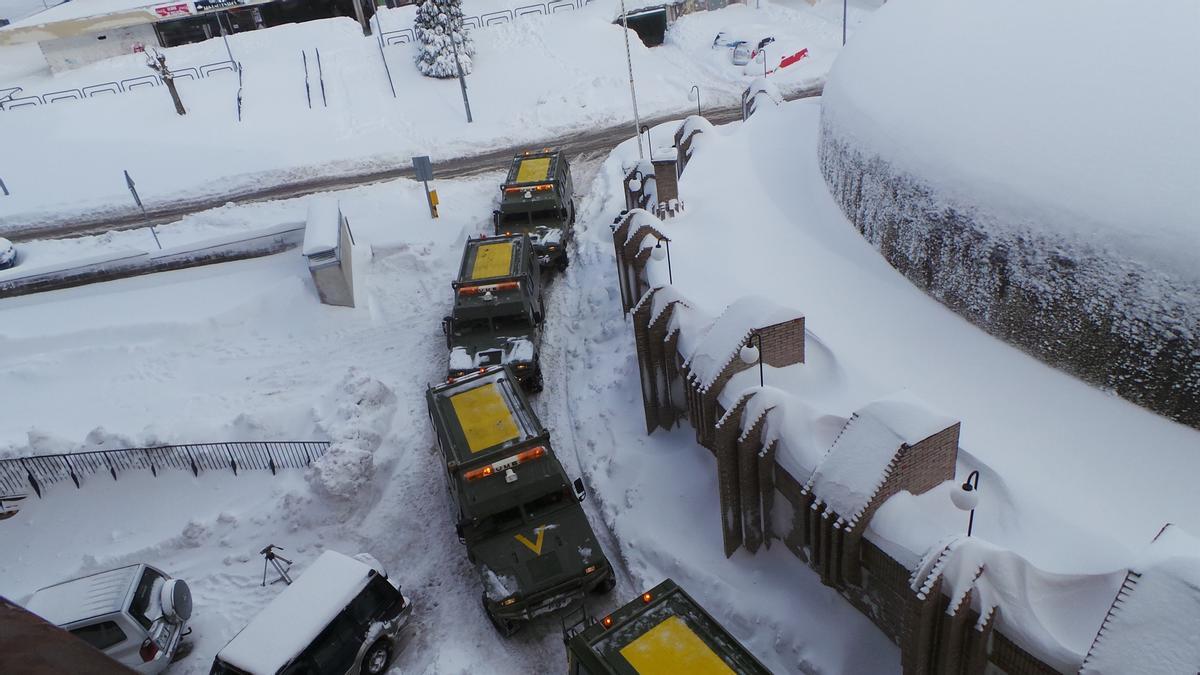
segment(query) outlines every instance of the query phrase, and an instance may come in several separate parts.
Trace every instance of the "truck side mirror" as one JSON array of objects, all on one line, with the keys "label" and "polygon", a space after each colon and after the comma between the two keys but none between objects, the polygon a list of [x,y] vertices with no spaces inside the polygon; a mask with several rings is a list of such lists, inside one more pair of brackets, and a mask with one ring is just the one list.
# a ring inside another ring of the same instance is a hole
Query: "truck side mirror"
[{"label": "truck side mirror", "polygon": [[453,321],[452,317],[447,316],[443,318],[442,325],[442,330],[446,340],[447,348],[451,348],[451,336]]},{"label": "truck side mirror", "polygon": [[577,498],[579,502],[583,502],[585,500],[586,496],[584,485],[581,478],[576,478],[573,483],[573,487]]}]

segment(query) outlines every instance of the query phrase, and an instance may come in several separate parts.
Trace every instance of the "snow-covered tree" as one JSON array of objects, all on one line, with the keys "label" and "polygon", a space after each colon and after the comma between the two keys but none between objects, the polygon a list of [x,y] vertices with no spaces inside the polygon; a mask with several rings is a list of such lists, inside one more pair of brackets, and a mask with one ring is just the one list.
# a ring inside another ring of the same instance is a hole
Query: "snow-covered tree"
[{"label": "snow-covered tree", "polygon": [[475,53],[473,42],[464,28],[461,0],[424,0],[418,8],[414,26],[418,48],[416,63],[418,70],[426,76],[443,78],[456,77],[458,73],[454,60],[454,49],[457,48],[458,55],[464,74],[469,74],[472,69],[472,58]]}]

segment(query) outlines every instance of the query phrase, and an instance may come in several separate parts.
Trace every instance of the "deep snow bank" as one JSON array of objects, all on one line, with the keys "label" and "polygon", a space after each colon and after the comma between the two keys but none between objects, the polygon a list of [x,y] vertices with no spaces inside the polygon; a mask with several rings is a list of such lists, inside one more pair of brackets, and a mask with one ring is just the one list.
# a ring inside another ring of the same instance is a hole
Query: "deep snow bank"
[{"label": "deep snow bank", "polygon": [[1083,378],[1186,424],[1200,427],[1200,354],[1193,349],[1200,330],[1200,277],[1193,262],[1200,245],[1196,191],[1200,186],[1200,93],[1194,65],[1200,58],[1200,7],[1174,0],[1157,5],[1153,15],[1114,1],[1049,5],[1025,0],[962,5],[941,0],[917,0],[885,6],[838,58],[825,89],[819,150],[823,174],[842,210],[891,264],[924,289],[978,325]]}]

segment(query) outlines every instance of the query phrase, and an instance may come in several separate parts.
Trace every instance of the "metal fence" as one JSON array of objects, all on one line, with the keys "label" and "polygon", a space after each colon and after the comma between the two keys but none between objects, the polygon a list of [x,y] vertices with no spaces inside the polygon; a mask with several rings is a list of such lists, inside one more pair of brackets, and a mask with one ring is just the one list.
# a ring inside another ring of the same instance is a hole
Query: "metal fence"
[{"label": "metal fence", "polygon": [[[101,95],[126,93],[141,88],[156,87],[164,84],[158,75],[147,74],[115,81],[105,82],[41,94],[18,95],[22,93],[22,87],[0,87],[0,110],[10,110],[18,108],[45,105],[66,100],[80,100]],[[231,60],[227,60],[194,67],[188,67],[170,71],[176,80],[199,80],[221,72],[238,72],[238,64]]]},{"label": "metal fence", "polygon": [[116,480],[121,473],[132,471],[147,471],[156,477],[160,471],[170,469],[191,471],[195,475],[209,471],[230,471],[235,475],[244,470],[269,470],[274,474],[280,469],[305,467],[328,450],[329,441],[262,441],[194,444],[96,451],[0,459],[0,495],[22,495],[31,490],[41,498],[49,485],[70,481],[78,488],[92,476],[106,475]]},{"label": "metal fence", "polygon": [[[504,24],[525,16],[540,16],[575,10],[590,4],[594,0],[552,0],[546,3],[536,3],[511,9],[507,9],[486,13],[480,16],[463,17],[464,26],[467,30]],[[415,41],[414,29],[404,28],[380,33],[383,43],[388,46],[411,43]]]}]

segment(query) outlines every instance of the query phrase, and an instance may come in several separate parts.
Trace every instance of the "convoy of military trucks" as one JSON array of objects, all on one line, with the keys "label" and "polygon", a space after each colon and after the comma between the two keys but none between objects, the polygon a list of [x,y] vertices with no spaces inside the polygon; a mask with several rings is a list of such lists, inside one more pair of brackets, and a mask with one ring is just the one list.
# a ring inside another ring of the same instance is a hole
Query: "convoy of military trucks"
[{"label": "convoy of military trucks", "polygon": [[582,601],[588,593],[608,593],[617,580],[580,503],[586,498],[582,478],[570,479],[556,455],[550,432],[542,426],[525,393],[543,390],[540,350],[541,327],[544,321],[543,276],[567,269],[575,215],[570,165],[561,151],[541,150],[515,156],[500,191],[500,207],[493,212],[494,235],[467,239],[454,282],[452,313],[442,320],[449,352],[446,381],[427,388],[427,407],[442,461],[457,536],[480,577],[482,608],[501,635],[510,636],[534,618],[578,606],[582,619],[563,631],[571,675],[619,674],[664,675],[674,673],[769,673],[764,667],[672,580],[667,580],[601,620],[589,618]]}]

